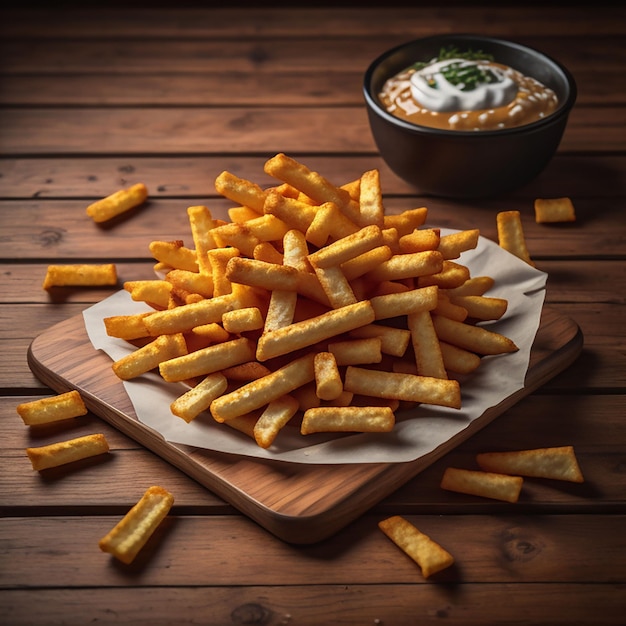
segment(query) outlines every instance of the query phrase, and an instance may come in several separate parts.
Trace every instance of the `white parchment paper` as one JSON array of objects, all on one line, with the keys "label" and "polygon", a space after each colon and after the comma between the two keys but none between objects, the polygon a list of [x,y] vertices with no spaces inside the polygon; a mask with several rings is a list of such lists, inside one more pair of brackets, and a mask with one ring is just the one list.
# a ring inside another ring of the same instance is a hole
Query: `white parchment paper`
[{"label": "white parchment paper", "polygon": [[[495,285],[486,295],[506,298],[509,303],[505,316],[496,322],[488,322],[485,326],[511,338],[519,348],[518,352],[502,355],[484,357],[478,370],[461,383],[462,408],[458,410],[424,405],[396,415],[397,422],[393,432],[382,434],[319,434],[302,436],[297,428],[286,426],[269,449],[263,449],[245,435],[213,420],[210,414],[202,414],[189,424],[169,411],[170,403],[188,389],[181,383],[166,383],[155,371],[123,383],[140,421],[161,434],[167,441],[210,450],[295,463],[326,464],[397,462],[412,461],[431,452],[467,427],[487,410],[523,387],[532,345],[538,328],[545,295],[546,274],[528,265],[484,237],[480,237],[477,248],[463,253],[459,261],[469,268],[472,276],[490,275],[495,279]],[[89,338],[95,349],[104,351],[114,361],[134,350],[127,342],[107,336],[103,321],[105,317],[151,310],[143,303],[132,301],[128,292],[122,290],[84,311],[84,321]],[[441,234],[448,234],[456,231],[441,228]]]}]

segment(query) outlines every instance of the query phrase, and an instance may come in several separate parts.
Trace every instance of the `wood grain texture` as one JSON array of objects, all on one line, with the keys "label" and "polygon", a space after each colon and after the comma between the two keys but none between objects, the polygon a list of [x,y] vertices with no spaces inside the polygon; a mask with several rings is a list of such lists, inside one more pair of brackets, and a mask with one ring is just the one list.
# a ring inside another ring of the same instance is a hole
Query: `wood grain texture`
[{"label": "wood grain texture", "polygon": [[261,460],[188,447],[168,442],[138,419],[120,380],[113,374],[109,357],[93,349],[85,331],[82,316],[77,316],[52,327],[33,341],[28,352],[29,365],[38,379],[60,392],[78,388],[90,410],[144,445],[229,502],[283,540],[294,543],[314,543],[330,536],[491,421],[516,402],[538,388],[573,362],[582,348],[582,334],[574,321],[545,308],[533,347],[525,387],[485,413],[467,428],[431,453],[412,462],[393,464],[306,465],[265,462]]}]

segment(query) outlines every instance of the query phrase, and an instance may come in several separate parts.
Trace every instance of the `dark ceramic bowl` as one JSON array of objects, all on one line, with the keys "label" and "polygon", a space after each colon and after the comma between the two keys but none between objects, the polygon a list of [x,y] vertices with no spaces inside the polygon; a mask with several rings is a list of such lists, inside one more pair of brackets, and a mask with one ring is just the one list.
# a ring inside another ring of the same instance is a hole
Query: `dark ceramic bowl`
[{"label": "dark ceramic bowl", "polygon": [[[575,81],[567,69],[541,52],[510,41],[467,34],[445,34],[415,40],[396,47],[382,54],[367,69],[364,79],[364,95],[372,133],[382,158],[397,175],[424,193],[453,198],[473,198],[488,197],[511,191],[529,182],[544,169],[558,148],[577,94]],[[559,102],[557,109],[545,118],[522,126],[497,130],[465,131],[435,129],[407,122],[387,112],[378,95],[386,80],[417,61],[426,61],[437,56],[442,48],[450,46],[463,50],[479,50],[493,55],[494,59],[538,80],[555,91]]]}]

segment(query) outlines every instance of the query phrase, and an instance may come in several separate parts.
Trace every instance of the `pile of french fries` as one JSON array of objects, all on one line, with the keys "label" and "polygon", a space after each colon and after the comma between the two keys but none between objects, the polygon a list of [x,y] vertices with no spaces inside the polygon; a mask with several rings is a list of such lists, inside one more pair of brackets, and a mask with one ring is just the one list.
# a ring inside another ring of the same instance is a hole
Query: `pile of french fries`
[{"label": "pile of french fries", "polygon": [[517,351],[514,341],[477,323],[501,318],[507,310],[507,300],[484,295],[495,283],[490,276],[475,276],[458,260],[463,251],[477,247],[478,228],[442,235],[439,229],[424,227],[428,211],[424,206],[393,215],[385,213],[378,169],[369,171],[339,187],[297,160],[280,153],[266,161],[263,170],[278,182],[267,189],[224,170],[215,181],[216,190],[235,204],[228,212],[229,221],[215,219],[206,205],[187,208],[193,245],[188,247],[181,241],[152,241],[149,246],[159,278],[123,283],[133,300],[147,303],[151,310],[143,314],[109,316],[103,321],[108,335],[126,340],[136,346],[132,353],[113,363],[113,372],[126,381],[157,368],[164,381],[190,386],[171,406],[172,413],[189,422],[205,411],[217,421],[249,434],[262,448],[268,448],[285,425],[298,425],[303,435],[319,432],[389,432],[394,428],[396,411],[422,403],[460,409],[461,403],[460,379],[477,368],[483,356]]}]

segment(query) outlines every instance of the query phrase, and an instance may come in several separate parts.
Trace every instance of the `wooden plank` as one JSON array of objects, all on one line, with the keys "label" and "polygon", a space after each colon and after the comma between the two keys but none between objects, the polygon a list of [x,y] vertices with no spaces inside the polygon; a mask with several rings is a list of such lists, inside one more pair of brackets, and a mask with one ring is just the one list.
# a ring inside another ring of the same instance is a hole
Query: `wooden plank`
[{"label": "wooden plank", "polygon": [[[526,479],[520,500],[513,509],[518,513],[532,515],[541,512],[625,512],[626,476],[620,469],[623,459],[622,442],[626,436],[626,424],[622,417],[623,395],[534,395],[522,400],[476,434],[427,468],[373,507],[372,511],[391,514],[402,512],[415,514],[506,513],[511,509],[508,504],[444,491],[439,486],[443,472],[447,466],[477,469],[475,455],[479,452],[573,445],[586,484],[576,485],[554,481]],[[33,400],[34,396],[0,397],[0,437],[5,444],[0,453],[0,501],[4,516],[67,515],[87,511],[91,514],[121,514],[132,506],[136,485],[159,484],[169,489],[176,497],[175,511],[214,514],[235,513],[234,509],[217,496],[165,461],[93,414],[42,428],[26,428],[14,409],[18,403]],[[78,464],[43,477],[32,470],[24,451],[26,447],[43,445],[96,432],[104,433],[111,447],[110,460]]]},{"label": "wooden plank", "polygon": [[90,409],[101,417],[181,469],[284,540],[297,543],[308,543],[322,539],[337,531],[496,417],[520,399],[538,388],[576,359],[582,346],[582,339],[576,323],[545,308],[533,348],[525,387],[485,413],[465,429],[432,452],[409,463],[312,466],[297,464],[285,465],[171,444],[139,421],[119,379],[112,372],[109,358],[101,352],[94,351],[86,335],[81,315],[53,327],[35,339],[29,349],[29,365],[37,377],[57,391],[78,389]]},{"label": "wooden plank", "polygon": [[169,513],[131,567],[112,566],[110,555],[99,554],[97,542],[119,520],[119,516],[73,516],[26,518],[5,518],[0,520],[0,555],[12,567],[0,569],[0,587],[4,589],[65,587],[131,588],[198,585],[207,586],[363,585],[386,584],[406,584],[418,589],[436,581],[440,583],[488,583],[525,585],[532,582],[611,584],[626,584],[626,561],[616,557],[626,550],[626,536],[623,531],[626,515],[521,516],[517,515],[437,516],[409,515],[405,517],[455,556],[455,565],[428,581],[424,580],[416,564],[405,556],[376,526],[382,515],[366,515],[326,541],[314,545],[294,546],[273,537],[244,517],[222,516],[186,516]]},{"label": "wooden plank", "polygon": [[[253,109],[238,107],[191,108],[173,107],[164,109],[106,108],[41,109],[24,107],[3,109],[3,124],[0,128],[0,141],[5,155],[115,155],[120,153],[165,155],[171,153],[188,154],[216,154],[255,153],[269,156],[282,151],[296,155],[304,149],[308,152],[374,153],[376,149],[369,127],[365,107],[279,108],[260,107]],[[624,151],[624,143],[621,131],[626,121],[622,107],[603,107],[601,116],[595,108],[574,108],[559,149],[563,152],[598,151]]]},{"label": "wooden plank", "polygon": [[[0,201],[0,231],[6,233],[0,253],[0,261],[13,262],[18,260],[75,261],[79,259],[109,262],[128,260],[150,260],[149,243],[155,240],[171,241],[179,239],[191,246],[191,233],[186,208],[193,204],[206,204],[215,218],[228,219],[227,210],[233,203],[223,198],[163,199],[157,197],[105,225],[96,225],[84,210],[91,200],[16,200]],[[390,196],[385,201],[386,212],[395,213],[418,206],[428,207],[427,226],[447,227],[460,230],[478,228],[484,237],[497,242],[496,213],[505,210],[520,210],[527,247],[533,259],[542,259],[574,257],[580,260],[623,257],[626,246],[626,231],[622,226],[625,207],[622,201],[610,202],[594,197],[573,198],[577,218],[576,222],[547,225],[535,223],[533,200],[517,198],[460,202],[436,198]],[[598,203],[603,205],[602,215],[598,215]]]},{"label": "wooden plank", "polygon": [[568,6],[566,12],[560,3],[542,3],[528,12],[528,4],[518,7],[504,6],[487,1],[476,7],[455,6],[454,11],[426,6],[403,6],[400,11],[390,11],[386,8],[329,6],[299,7],[294,11],[278,6],[260,7],[254,3],[243,10],[232,7],[192,7],[185,9],[150,5],[150,10],[130,6],[100,7],[73,6],[61,11],[57,9],[32,11],[15,9],[5,12],[7,20],[0,20],[0,32],[4,37],[63,38],[71,37],[100,38],[120,37],[124,38],[179,37],[182,30],[188,37],[207,38],[294,37],[310,36],[312,25],[324,23],[324,32],[331,36],[364,36],[384,32],[408,39],[438,32],[478,32],[494,36],[553,36],[557,33],[565,33],[571,36],[588,36],[590,32],[609,36],[623,34],[624,12],[620,7],[603,5],[601,11],[589,11],[588,7]]},{"label": "wooden plank", "polygon": [[438,626],[444,618],[448,626],[519,626],[522,614],[527,623],[572,626],[622,625],[625,607],[626,586],[621,583],[607,584],[527,583],[513,587],[506,583],[458,585],[453,589],[445,585],[380,584],[376,585],[300,585],[272,587],[261,584],[254,586],[190,586],[101,589],[24,589],[3,591],[1,601],[12,626],[47,626],[58,623],[68,626],[82,626],[86,623],[110,624],[112,615],[139,624],[148,616],[152,626],[169,626],[180,623],[183,618],[190,623],[205,623],[209,614],[214,624],[227,624],[234,620],[244,624],[265,619],[275,619],[277,623],[296,623],[303,626],[337,623],[366,624],[392,624],[396,626],[414,626],[418,618],[420,626]]},{"label": "wooden plank", "polygon": [[[93,156],[40,158],[34,157],[0,158],[0,199],[78,198],[82,199],[102,197],[137,180],[146,183],[152,198],[178,198],[181,204],[188,199],[204,201],[216,197],[214,180],[222,171],[227,170],[264,186],[272,184],[273,180],[262,171],[266,157],[230,155],[188,157],[173,155],[164,157],[121,156],[97,157]],[[527,203],[522,206],[531,207],[535,197],[557,197],[566,194],[573,198],[576,204],[582,199],[601,204],[603,209],[599,215],[590,205],[587,210],[594,223],[600,217],[622,209],[623,200],[618,197],[620,176],[626,168],[626,155],[563,154],[556,155],[542,175],[524,187],[499,199],[506,207],[511,200]],[[330,155],[302,154],[298,157],[310,168],[339,184],[353,180],[369,169],[379,169],[384,196],[416,196],[417,190],[393,174],[378,155]],[[461,208],[481,209],[482,201],[455,203]],[[592,198],[588,182],[591,176],[594,182]],[[429,203],[430,199],[414,199]]]}]

